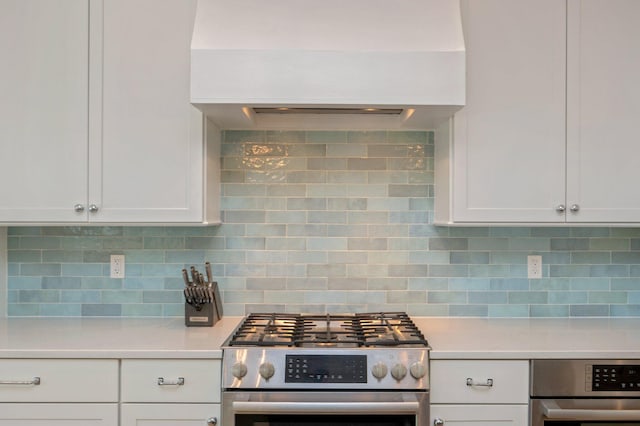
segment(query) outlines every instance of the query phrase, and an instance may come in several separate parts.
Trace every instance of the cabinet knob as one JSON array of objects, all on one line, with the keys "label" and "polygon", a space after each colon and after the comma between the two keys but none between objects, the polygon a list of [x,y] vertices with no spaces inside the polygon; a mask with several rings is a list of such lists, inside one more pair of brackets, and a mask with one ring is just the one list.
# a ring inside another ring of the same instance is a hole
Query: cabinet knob
[{"label": "cabinet knob", "polygon": [[574,213],[579,211],[580,210],[580,206],[576,204],[572,204],[570,208],[571,212],[575,212]]},{"label": "cabinet knob", "polygon": [[216,426],[218,422],[218,419],[215,417],[211,417],[207,419],[207,425],[210,426]]},{"label": "cabinet knob", "polygon": [[84,211],[85,208],[84,205],[80,204],[76,204],[75,206],[74,204],[74,211],[79,213]]},{"label": "cabinet knob", "polygon": [[434,426],[443,426],[445,422],[441,419],[440,418],[436,418],[435,420],[434,418]]},{"label": "cabinet knob", "polygon": [[566,209],[565,205],[561,204],[556,207],[556,211],[559,213],[563,213],[567,210]]},{"label": "cabinet knob", "polygon": [[89,207],[89,211],[92,213],[96,213],[98,210],[98,206],[94,204],[90,204]]}]

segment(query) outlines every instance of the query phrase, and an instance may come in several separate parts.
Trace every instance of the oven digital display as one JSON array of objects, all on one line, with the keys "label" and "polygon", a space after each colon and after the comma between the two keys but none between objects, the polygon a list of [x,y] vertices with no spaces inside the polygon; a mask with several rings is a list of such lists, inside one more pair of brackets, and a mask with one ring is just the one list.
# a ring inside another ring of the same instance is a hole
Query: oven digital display
[{"label": "oven digital display", "polygon": [[286,370],[285,383],[367,383],[367,368],[366,355],[286,355]]},{"label": "oven digital display", "polygon": [[592,365],[592,391],[640,391],[640,365]]}]

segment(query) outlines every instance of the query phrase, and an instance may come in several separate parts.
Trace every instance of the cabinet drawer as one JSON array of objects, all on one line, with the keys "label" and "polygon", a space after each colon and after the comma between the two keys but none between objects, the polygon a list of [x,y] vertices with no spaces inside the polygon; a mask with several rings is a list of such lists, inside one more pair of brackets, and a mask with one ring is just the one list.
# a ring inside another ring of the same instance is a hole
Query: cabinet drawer
[{"label": "cabinet drawer", "polygon": [[27,360],[8,359],[0,361],[0,402],[118,402],[118,360]]},{"label": "cabinet drawer", "polygon": [[121,397],[123,402],[180,402],[213,403],[220,402],[220,388],[221,366],[220,360],[123,360],[121,370]]},{"label": "cabinet drawer", "polygon": [[528,361],[488,361],[466,360],[432,360],[430,364],[431,372],[431,403],[528,403],[528,389],[529,365]]}]

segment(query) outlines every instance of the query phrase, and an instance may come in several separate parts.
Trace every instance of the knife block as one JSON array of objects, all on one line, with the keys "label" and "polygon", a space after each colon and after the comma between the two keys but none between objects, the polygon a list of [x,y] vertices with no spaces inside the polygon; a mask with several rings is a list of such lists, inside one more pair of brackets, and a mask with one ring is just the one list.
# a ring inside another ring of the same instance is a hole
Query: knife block
[{"label": "knife block", "polygon": [[209,326],[213,326],[215,323],[215,316],[214,307],[213,303],[205,303],[201,305],[201,310],[196,310],[196,308],[189,304],[185,302],[185,325],[189,327],[193,326],[198,327]]}]

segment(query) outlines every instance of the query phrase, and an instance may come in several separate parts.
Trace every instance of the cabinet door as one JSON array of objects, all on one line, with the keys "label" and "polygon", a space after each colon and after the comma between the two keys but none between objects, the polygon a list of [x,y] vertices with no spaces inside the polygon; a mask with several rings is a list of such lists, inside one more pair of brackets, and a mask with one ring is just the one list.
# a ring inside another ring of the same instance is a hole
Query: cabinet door
[{"label": "cabinet door", "polygon": [[494,426],[497,424],[507,426],[509,425],[518,426],[528,425],[528,405],[450,405],[432,404],[430,407],[430,416],[431,420],[429,424],[436,424],[435,421],[439,419],[443,421],[445,426],[449,425],[464,426]]},{"label": "cabinet door", "polygon": [[454,189],[452,214],[454,222],[551,222],[565,219],[555,211],[555,206],[564,203],[565,133],[565,53],[566,7],[564,2],[556,0],[463,0],[461,4],[467,53],[467,105],[455,115],[452,159],[453,169],[452,184]]},{"label": "cabinet door", "polygon": [[580,206],[578,212],[567,214],[567,220],[574,222],[640,222],[640,170],[638,159],[640,155],[640,144],[637,139],[640,110],[640,86],[637,81],[640,74],[640,28],[637,23],[640,12],[640,3],[636,0],[568,0],[568,46],[567,79],[568,83],[567,150],[568,161],[567,174],[567,204]]},{"label": "cabinet door", "polygon": [[122,404],[121,411],[121,426],[163,426],[169,424],[172,426],[213,426],[220,425],[220,404]]},{"label": "cabinet door", "polygon": [[118,404],[60,404],[0,404],[0,426],[118,426]]},{"label": "cabinet door", "polygon": [[203,117],[190,103],[190,44],[197,0],[110,0],[103,3],[103,44],[94,48],[102,50],[102,103],[94,103],[102,107],[101,121],[94,122],[102,128],[91,141],[90,180],[89,201],[100,209],[89,219],[96,222],[202,222],[203,208]]},{"label": "cabinet door", "polygon": [[86,212],[74,212],[74,204],[84,205],[87,197],[88,77],[88,0],[1,0],[0,5],[0,155],[0,222],[86,221]]}]

